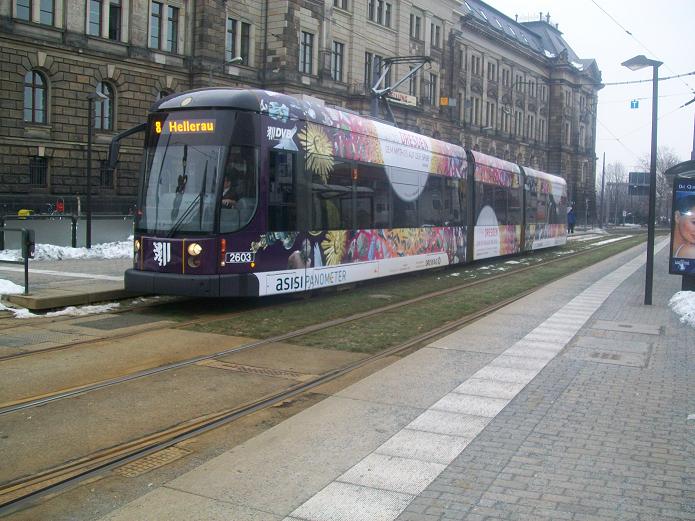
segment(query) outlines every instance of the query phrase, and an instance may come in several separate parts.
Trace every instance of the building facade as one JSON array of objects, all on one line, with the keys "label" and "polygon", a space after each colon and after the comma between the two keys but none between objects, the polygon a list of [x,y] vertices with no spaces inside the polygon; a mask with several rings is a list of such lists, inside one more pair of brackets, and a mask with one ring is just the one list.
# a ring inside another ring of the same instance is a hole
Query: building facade
[{"label": "building facade", "polygon": [[[258,87],[293,94],[306,94],[352,110],[369,113],[371,88],[385,57],[428,56],[429,63],[396,89],[398,101],[391,102],[397,125],[564,177],[579,212],[594,212],[596,97],[602,78],[595,61],[578,58],[548,17],[522,24],[477,0],[327,0],[237,0],[13,0],[0,4],[0,67],[3,115],[0,124],[0,208],[9,213],[27,207],[41,211],[47,203],[62,199],[68,212],[75,209],[77,199],[86,193],[88,115],[88,95],[99,92],[93,115],[94,137],[91,185],[94,211],[125,212],[135,204],[143,135],[125,139],[116,171],[105,168],[108,144],[113,136],[144,121],[152,102],[170,93],[209,86]],[[394,85],[415,64],[396,63],[384,81]]]}]

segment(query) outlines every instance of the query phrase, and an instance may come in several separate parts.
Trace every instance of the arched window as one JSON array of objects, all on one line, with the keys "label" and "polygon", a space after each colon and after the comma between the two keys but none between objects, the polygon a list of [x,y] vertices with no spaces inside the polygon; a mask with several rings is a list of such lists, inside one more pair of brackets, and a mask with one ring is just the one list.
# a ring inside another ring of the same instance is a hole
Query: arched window
[{"label": "arched window", "polygon": [[174,93],[173,92],[173,91],[166,89],[162,89],[164,90],[160,90],[157,95],[157,100],[160,100]]},{"label": "arched window", "polygon": [[24,80],[24,119],[26,122],[39,123],[46,123],[47,109],[47,95],[46,91],[47,83],[42,73],[33,70],[26,73]]},{"label": "arched window", "polygon": [[95,104],[95,129],[108,130],[112,130],[114,123],[114,106],[115,102],[114,89],[109,83],[103,82],[99,82],[97,86],[96,91],[106,97],[100,102],[98,100]]}]

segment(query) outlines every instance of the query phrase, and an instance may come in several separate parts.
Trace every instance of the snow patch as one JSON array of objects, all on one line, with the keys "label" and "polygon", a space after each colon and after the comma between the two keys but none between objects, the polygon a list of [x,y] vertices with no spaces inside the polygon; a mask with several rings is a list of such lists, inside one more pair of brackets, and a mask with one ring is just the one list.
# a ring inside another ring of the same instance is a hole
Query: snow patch
[{"label": "snow patch", "polygon": [[8,311],[14,314],[14,318],[32,318],[38,316],[32,313],[28,310],[24,308],[14,308],[6,306],[0,302],[0,311]]},{"label": "snow patch", "polygon": [[615,242],[629,238],[631,236],[627,235],[629,236],[622,236],[597,242],[593,243],[592,246],[598,246],[607,244]]},{"label": "snow patch", "polygon": [[[8,311],[14,314],[14,318],[22,319],[29,318],[68,316],[81,316],[109,312],[119,307],[120,303],[111,303],[99,305],[89,305],[77,307],[70,306],[60,310],[43,314],[35,314],[24,308],[13,308],[0,303],[0,311]],[[3,283],[9,282],[0,280],[0,287],[3,287]],[[19,288],[23,291],[23,288]]]},{"label": "snow patch", "polygon": [[58,311],[46,313],[45,316],[49,317],[62,316],[79,316],[102,313],[111,311],[119,307],[120,303],[107,303],[109,304],[79,306],[81,307],[70,306]]},{"label": "snow patch", "polygon": [[24,289],[23,286],[18,285],[8,280],[0,279],[0,295],[16,294],[23,293]]},{"label": "snow patch", "polygon": [[[115,242],[104,243],[93,245],[91,249],[66,247],[47,244],[36,244],[35,255],[33,260],[52,260],[75,259],[107,259],[128,258],[132,256],[133,252],[133,238],[131,235],[128,240]],[[0,252],[0,260],[18,261],[22,261],[21,250],[4,250]]]},{"label": "snow patch", "polygon": [[678,291],[669,301],[669,306],[676,314],[680,315],[680,321],[685,324],[687,324],[695,328],[695,292],[689,291]]}]

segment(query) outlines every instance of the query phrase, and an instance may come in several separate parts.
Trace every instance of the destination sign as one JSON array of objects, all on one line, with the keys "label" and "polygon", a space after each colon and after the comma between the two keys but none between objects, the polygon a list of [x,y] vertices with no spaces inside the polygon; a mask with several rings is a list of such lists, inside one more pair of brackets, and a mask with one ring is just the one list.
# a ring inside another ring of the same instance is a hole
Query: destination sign
[{"label": "destination sign", "polygon": [[182,134],[205,133],[213,133],[215,130],[215,120],[179,120],[157,121],[154,122],[154,131],[158,134]]}]

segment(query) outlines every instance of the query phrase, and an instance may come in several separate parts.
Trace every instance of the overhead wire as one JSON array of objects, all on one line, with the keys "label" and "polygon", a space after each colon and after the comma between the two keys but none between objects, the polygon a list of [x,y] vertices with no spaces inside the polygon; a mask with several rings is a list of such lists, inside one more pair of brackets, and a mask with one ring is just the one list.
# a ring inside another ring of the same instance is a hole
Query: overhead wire
[{"label": "overhead wire", "polygon": [[[608,100],[601,100],[601,104],[625,103],[632,100],[651,100],[653,96],[646,96],[642,97],[634,97],[618,99]],[[678,93],[666,94],[662,94],[658,96],[659,99],[673,97],[681,97],[691,93],[685,92],[680,92]]]},{"label": "overhead wire", "polygon": [[[615,23],[619,27],[649,53],[653,56],[658,58],[657,54],[650,49],[630,31],[623,26],[619,21],[598,4],[596,0],[591,0],[592,3]],[[684,80],[682,80],[685,85],[691,92],[695,93],[695,89],[694,89]],[[665,67],[672,72],[674,72],[667,63],[663,62]],[[682,77],[680,76],[674,76],[677,77]]]},{"label": "overhead wire", "polygon": [[621,145],[626,150],[632,155],[639,160],[639,155],[631,149],[618,137],[613,133],[611,129],[606,126],[597,116],[596,121],[611,135],[613,139]]},{"label": "overhead wire", "polygon": [[[590,1],[614,23],[631,38],[636,42],[652,56],[658,58],[657,54],[655,53],[612,15],[607,11],[595,0]],[[695,91],[687,81],[682,78],[695,74],[695,71],[688,73],[675,75],[670,77],[658,78],[659,81],[679,78],[686,87],[695,95]],[[622,142],[621,138],[619,138],[605,125],[597,119],[602,127],[622,146],[635,157],[639,157],[633,151]],[[695,96],[692,100],[687,102],[668,113],[658,117],[657,121],[667,117],[675,113],[689,105],[695,101]],[[606,83],[605,86],[622,85],[627,85],[637,83],[644,83],[653,82],[653,78],[649,80],[642,80],[635,82],[624,82]],[[629,132],[622,137],[624,138],[633,134],[639,130],[643,129],[646,125],[644,125]],[[669,65],[664,62],[665,68],[671,72],[675,72]],[[662,98],[667,96],[658,96]]]}]

